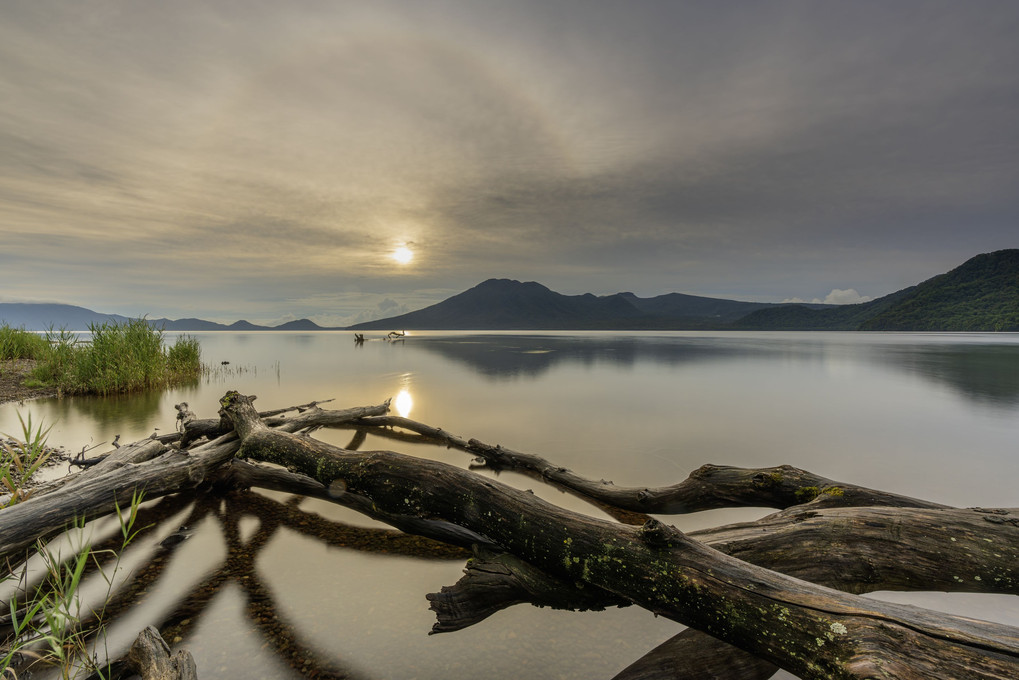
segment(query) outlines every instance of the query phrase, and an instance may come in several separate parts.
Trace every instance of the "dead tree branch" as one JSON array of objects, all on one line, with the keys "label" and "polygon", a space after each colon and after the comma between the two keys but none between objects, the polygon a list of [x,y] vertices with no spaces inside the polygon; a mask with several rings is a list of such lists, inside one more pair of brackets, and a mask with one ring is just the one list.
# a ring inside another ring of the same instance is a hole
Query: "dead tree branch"
[{"label": "dead tree branch", "polygon": [[245,396],[230,392],[221,402],[243,443],[238,455],[293,467],[325,484],[367,498],[383,510],[446,520],[487,537],[538,568],[564,579],[583,582],[616,594],[654,612],[706,632],[806,678],[860,678],[882,673],[903,677],[1012,678],[1019,669],[1019,630],[1004,626],[866,599],[796,579],[730,557],[654,520],[637,529],[576,515],[528,494],[449,466],[384,451],[355,453],[266,427]]}]

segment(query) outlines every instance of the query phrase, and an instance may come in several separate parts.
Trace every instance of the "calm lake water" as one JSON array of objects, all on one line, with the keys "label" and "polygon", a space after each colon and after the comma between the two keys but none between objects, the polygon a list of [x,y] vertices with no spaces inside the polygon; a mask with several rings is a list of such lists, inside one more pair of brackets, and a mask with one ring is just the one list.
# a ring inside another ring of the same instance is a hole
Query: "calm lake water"
[{"label": "calm lake water", "polygon": [[[349,333],[220,333],[199,334],[204,361],[220,367],[195,386],[160,394],[104,399],[66,398],[0,406],[0,432],[19,433],[17,410],[53,426],[49,441],[73,451],[115,438],[131,441],[175,428],[174,403],[186,400],[201,417],[215,417],[218,400],[228,388],[257,396],[260,410],[332,398],[334,408],[378,403],[392,396],[398,413],[467,437],[540,454],[583,475],[627,485],[673,484],[704,463],[765,466],[787,463],[836,479],[960,506],[1019,506],[1019,334],[666,333],[415,333],[400,343],[373,339],[356,348]],[[383,526],[332,504],[260,493],[200,507],[163,502],[156,526],[126,551],[122,572],[124,606],[110,634],[110,651],[122,650],[146,624],[174,623],[178,645],[193,651],[201,677],[285,678],[289,677],[416,678],[609,678],[681,628],[635,607],[581,614],[516,606],[462,632],[427,636],[434,619],[423,596],[459,579],[463,558],[410,556],[386,535],[356,530]],[[884,597],[1019,625],[1019,606],[1013,596],[880,593]],[[764,516],[767,510],[737,508],[661,519],[686,530]],[[370,438],[362,449],[387,448],[467,466],[470,459],[460,452]],[[592,505],[506,472],[499,478],[580,512],[604,517]],[[157,544],[187,522],[193,536],[171,549]],[[344,446],[351,432],[319,432],[315,436]]]}]

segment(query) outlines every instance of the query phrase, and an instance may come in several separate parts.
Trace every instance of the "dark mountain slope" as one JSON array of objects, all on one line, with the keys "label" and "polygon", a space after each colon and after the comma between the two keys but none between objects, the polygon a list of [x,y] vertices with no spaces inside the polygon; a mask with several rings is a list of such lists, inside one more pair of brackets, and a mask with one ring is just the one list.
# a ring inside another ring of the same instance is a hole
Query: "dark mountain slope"
[{"label": "dark mountain slope", "polygon": [[75,330],[87,330],[90,324],[99,324],[113,322],[123,323],[129,319],[120,315],[99,313],[89,309],[73,305],[41,303],[0,303],[0,322],[14,328],[24,328],[28,330],[48,330],[49,328]]},{"label": "dark mountain slope", "polygon": [[357,330],[398,329],[440,330],[532,330],[663,329],[691,329],[717,327],[723,322],[737,319],[748,312],[770,305],[675,294],[671,294],[650,298],[639,298],[631,293],[622,293],[601,297],[589,294],[571,296],[557,293],[538,283],[499,279],[490,279],[466,291],[427,308],[396,317],[363,323],[351,328]]},{"label": "dark mountain slope", "polygon": [[755,311],[733,323],[731,328],[745,330],[858,330],[862,323],[908,296],[915,289],[911,287],[866,303],[842,305],[819,309],[800,304],[787,305]]},{"label": "dark mountain slope", "polygon": [[[756,310],[777,307],[772,303],[756,303],[704,297],[675,293],[671,293],[649,298],[639,298],[631,293],[620,293],[636,308],[650,315],[666,317],[712,319],[722,322],[735,321]],[[826,305],[806,305],[810,308],[822,308]]]},{"label": "dark mountain slope", "polygon": [[921,283],[867,303],[841,306],[822,310],[812,310],[800,305],[791,305],[755,311],[733,324],[733,328],[756,330],[876,330],[899,331],[1019,331],[1019,249],[1009,249],[975,256],[958,267]]},{"label": "dark mountain slope", "polygon": [[860,325],[860,330],[943,331],[1019,331],[1019,249],[1009,249],[975,256],[955,269],[925,281],[914,288],[911,294],[872,316]]},{"label": "dark mountain slope", "polygon": [[[81,307],[63,304],[13,303],[0,303],[0,323],[15,328],[22,328],[33,331],[43,331],[51,328],[79,331],[88,330],[90,324],[123,323],[129,321],[129,317],[115,314],[105,314]],[[275,327],[258,326],[245,321],[240,321],[227,325],[195,318],[172,319],[161,318],[148,320],[150,326],[168,331],[198,331],[243,330],[255,331],[272,330],[327,330],[307,319],[302,319],[285,323]]]},{"label": "dark mountain slope", "polygon": [[387,319],[363,323],[352,327],[359,330],[395,328],[467,330],[581,328],[598,327],[606,319],[635,318],[643,315],[622,297],[599,298],[593,295],[564,296],[534,282],[523,283],[504,279],[490,279],[464,292],[424,309]]}]

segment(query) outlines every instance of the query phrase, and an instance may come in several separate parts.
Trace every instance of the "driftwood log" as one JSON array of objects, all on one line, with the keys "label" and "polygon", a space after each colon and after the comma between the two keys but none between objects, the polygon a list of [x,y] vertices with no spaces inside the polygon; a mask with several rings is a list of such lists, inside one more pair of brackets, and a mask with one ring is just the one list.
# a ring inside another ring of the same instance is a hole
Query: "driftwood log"
[{"label": "driftwood log", "polygon": [[266,427],[247,398],[232,392],[221,401],[242,442],[238,455],[292,467],[339,492],[363,496],[385,511],[442,519],[477,532],[536,567],[562,579],[589,584],[707,633],[806,678],[917,677],[1015,677],[1019,664],[1019,629],[870,600],[820,586],[734,559],[652,519],[638,529],[594,519],[559,508],[533,495],[443,464],[385,451],[352,452]]},{"label": "driftwood log", "polygon": [[132,670],[140,676],[142,680],[197,680],[198,676],[195,662],[191,654],[184,650],[172,653],[169,647],[154,627],[149,626],[141,631],[128,654],[128,664]]},{"label": "driftwood log", "polygon": [[[838,482],[787,466],[754,470],[706,465],[675,486],[655,488],[619,488],[610,482],[588,480],[541,457],[460,438],[438,428],[387,415],[388,404],[341,411],[325,411],[315,404],[258,414],[248,397],[228,392],[218,419],[202,420],[179,404],[178,433],[119,447],[97,465],[38,490],[30,500],[0,511],[0,556],[17,561],[36,540],[62,531],[75,518],[107,515],[141,489],[148,500],[190,489],[213,495],[230,488],[258,486],[327,499],[355,509],[408,532],[476,549],[464,577],[457,585],[429,596],[438,619],[433,632],[460,630],[511,604],[522,602],[577,610],[634,604],[691,626],[616,676],[628,680],[725,677],[743,680],[769,677],[778,665],[804,678],[1019,678],[1019,629],[859,597],[855,594],[879,589],[948,590],[1019,594],[1019,512],[1007,509],[958,509]],[[461,448],[488,468],[520,470],[590,500],[625,521],[644,521],[640,527],[578,515],[468,470],[387,451],[359,452],[367,433]],[[732,506],[766,506],[782,510],[759,521],[684,534],[646,516]],[[350,427],[357,431],[345,450],[305,436],[320,427]],[[235,457],[281,466],[253,465]]]}]

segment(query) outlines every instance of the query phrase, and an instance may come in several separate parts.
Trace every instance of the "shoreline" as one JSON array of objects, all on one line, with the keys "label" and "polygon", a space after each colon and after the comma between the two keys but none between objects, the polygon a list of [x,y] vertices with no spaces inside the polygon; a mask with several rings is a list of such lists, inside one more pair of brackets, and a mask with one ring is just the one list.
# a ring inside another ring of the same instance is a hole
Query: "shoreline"
[{"label": "shoreline", "polygon": [[21,360],[6,360],[0,361],[0,404],[58,396],[55,388],[43,387],[28,387],[24,385],[24,381],[36,363],[34,360],[19,359]]}]

